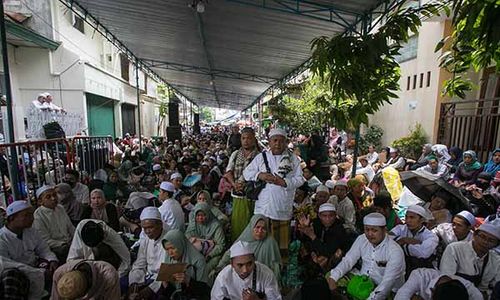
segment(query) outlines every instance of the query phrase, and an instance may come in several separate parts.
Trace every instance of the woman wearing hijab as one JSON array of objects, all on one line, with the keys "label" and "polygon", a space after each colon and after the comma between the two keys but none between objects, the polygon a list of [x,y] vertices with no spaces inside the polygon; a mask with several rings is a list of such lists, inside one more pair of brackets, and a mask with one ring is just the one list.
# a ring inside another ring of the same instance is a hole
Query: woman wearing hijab
[{"label": "woman wearing hijab", "polygon": [[410,170],[415,170],[419,168],[423,167],[427,165],[427,158],[432,152],[432,144],[424,144],[422,148],[422,152],[420,157],[419,157],[417,161],[414,161],[410,159],[407,159],[407,163],[412,164],[410,168]]},{"label": "woman wearing hijab", "polygon": [[[281,257],[279,247],[276,241],[270,233],[269,219],[261,215],[257,214],[252,216],[250,222],[240,236],[235,242],[240,241],[247,242],[254,253],[256,261],[264,264],[270,268],[274,272],[279,283],[281,263]],[[227,250],[223,257],[219,263],[216,269],[221,269],[230,263],[230,254]]]},{"label": "woman wearing hijab", "polygon": [[206,269],[208,273],[215,267],[216,267],[223,253],[225,246],[225,235],[222,226],[212,213],[208,204],[203,202],[198,204],[193,208],[194,218],[190,220],[190,221],[185,233],[186,236],[196,249],[204,255],[207,263]]},{"label": "woman wearing hijab", "polygon": [[449,154],[447,146],[442,144],[437,144],[432,146],[432,150],[434,153],[434,155],[438,158],[439,162],[439,163],[444,164],[448,162],[451,158],[450,154]]},{"label": "woman wearing hijab", "polygon": [[166,286],[164,294],[169,299],[176,299],[171,298],[172,294],[181,292],[190,299],[209,299],[210,289],[207,284],[208,278],[205,259],[201,253],[191,244],[180,230],[174,229],[168,232],[162,241],[162,245],[166,252],[165,255],[164,263],[169,264],[173,264],[182,263],[186,264],[185,272],[173,274],[173,281],[166,282]]},{"label": "woman wearing hijab", "polygon": [[476,180],[479,173],[482,173],[483,167],[480,162],[477,161],[477,157],[475,152],[471,150],[463,152],[463,162],[459,164],[457,169],[452,180],[453,184],[458,187],[475,183]]},{"label": "woman wearing hijab", "polygon": [[450,173],[455,173],[459,165],[462,161],[463,151],[458,147],[451,147],[449,150],[450,157],[451,157],[446,164],[450,169]]},{"label": "woman wearing hijab", "polygon": [[493,177],[495,177],[496,173],[500,170],[500,148],[496,148],[491,154],[490,159],[485,165],[483,171],[488,173]]},{"label": "woman wearing hijab", "polygon": [[[223,228],[224,227],[228,224],[229,220],[229,218],[223,213],[217,207],[213,206],[213,200],[208,191],[205,190],[199,191],[196,197],[197,203],[206,203],[214,217],[219,221]],[[193,211],[192,210],[189,216],[189,220],[191,223],[191,220],[195,218],[193,217],[195,216]]]},{"label": "woman wearing hijab", "polygon": [[61,183],[56,186],[56,190],[59,202],[64,208],[74,226],[78,224],[82,218],[82,208],[81,203],[77,201],[75,196],[70,185],[66,183]]},{"label": "woman wearing hijab", "polygon": [[103,191],[99,189],[94,189],[90,194],[90,205],[84,206],[82,215],[82,219],[87,219],[102,220],[109,226],[117,232],[121,231],[120,228],[117,210],[115,205],[107,201]]}]

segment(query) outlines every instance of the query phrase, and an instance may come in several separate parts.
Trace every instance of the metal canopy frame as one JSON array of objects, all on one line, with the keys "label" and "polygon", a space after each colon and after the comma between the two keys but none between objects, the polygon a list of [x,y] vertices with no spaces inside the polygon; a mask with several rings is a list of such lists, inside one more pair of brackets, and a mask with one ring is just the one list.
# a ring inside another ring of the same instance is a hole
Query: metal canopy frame
[{"label": "metal canopy frame", "polygon": [[[103,25],[81,5],[77,1],[73,0],[58,0],[65,6],[83,20],[97,32],[99,33],[118,49],[122,53],[127,56],[128,60],[136,65],[137,68],[139,68],[149,76],[159,82],[160,82],[191,102],[184,94],[176,89],[167,82],[159,75],[145,64],[141,63],[140,59],[124,44],[110,31]],[[196,103],[193,104],[197,105]]]},{"label": "metal canopy frame", "polygon": [[[245,18],[247,11],[240,8],[246,6],[254,18],[259,11],[263,11],[263,21],[269,26],[279,26],[271,33],[281,35],[280,26],[287,26],[287,31],[282,38],[293,39],[286,45],[272,45],[267,48],[279,51],[280,59],[269,66],[264,65],[251,68],[248,62],[260,58],[253,48],[247,51],[242,48],[242,55],[253,55],[243,62],[245,66],[241,68],[236,54],[240,48],[228,48],[232,61],[221,62],[220,54],[214,45],[220,45],[221,36],[226,28],[221,29],[224,24],[221,20],[208,19],[205,25],[205,15],[192,11],[195,23],[187,23],[191,15],[180,11],[181,3],[170,2],[164,4],[160,1],[150,0],[151,7],[144,6],[145,10],[138,12],[135,1],[125,0],[120,4],[121,13],[130,13],[129,18],[139,25],[153,23],[148,28],[163,24],[157,17],[157,9],[162,9],[168,4],[170,9],[162,11],[171,14],[164,17],[172,21],[177,17],[179,21],[174,24],[169,23],[166,31],[168,47],[153,44],[161,53],[141,51],[141,59],[136,55],[95,17],[77,1],[86,2],[99,17],[99,7],[109,13],[109,18],[100,18],[116,29],[113,21],[121,14],[113,9],[113,0],[58,0],[86,22],[134,62],[149,76],[165,84],[179,95],[198,106],[205,103],[245,110],[252,107],[270,92],[282,86],[309,68],[311,57],[301,63],[296,59],[304,56],[304,44],[288,53],[297,42],[305,43],[304,37],[321,30],[343,35],[360,34],[366,24],[374,24],[373,20],[385,14],[394,8],[394,4],[411,0],[352,0],[348,1],[330,0],[213,0],[208,15],[212,9],[218,14],[225,13],[223,17],[229,19],[228,23],[235,26],[227,31],[234,36],[221,41],[230,42],[242,29],[242,34],[264,34],[268,32],[262,29],[253,31],[252,24],[256,26],[255,19],[244,19],[249,23],[238,26],[239,18]],[[197,31],[201,49],[185,53],[184,61],[176,59],[163,59],[163,53],[179,53],[182,49],[171,34],[180,30],[184,33],[187,24],[190,31]],[[272,43],[275,36],[264,35],[258,40],[251,40],[250,47],[258,47]],[[119,31],[132,48],[137,47],[138,39],[137,33]],[[293,65],[293,69],[282,78],[280,73]],[[267,51],[265,59],[259,60],[261,64],[272,59]],[[150,14],[153,18],[142,23],[141,18]],[[285,14],[290,17],[276,18],[276,12]],[[173,76],[174,80],[167,82],[163,76]],[[265,76],[257,74],[260,69],[271,76]],[[165,40],[165,36],[155,32],[152,36],[157,36]],[[291,29],[290,24],[299,24],[297,30]],[[229,70],[236,64],[240,70]],[[185,91],[196,95],[188,98]],[[369,10],[361,10],[368,2]],[[301,40],[292,34],[304,35]],[[195,76],[181,76],[182,72]],[[156,71],[164,70],[159,76]],[[250,83],[244,85],[237,81]],[[239,15],[230,15],[236,11]],[[122,28],[127,28],[125,24],[121,24]],[[274,25],[273,17],[278,23]],[[239,47],[247,46],[240,43]],[[233,3],[232,6],[223,3]],[[297,18],[304,18],[302,22]],[[204,99],[204,95],[211,95]],[[295,55],[288,59],[289,55]],[[249,28],[244,27],[250,24]]]}]

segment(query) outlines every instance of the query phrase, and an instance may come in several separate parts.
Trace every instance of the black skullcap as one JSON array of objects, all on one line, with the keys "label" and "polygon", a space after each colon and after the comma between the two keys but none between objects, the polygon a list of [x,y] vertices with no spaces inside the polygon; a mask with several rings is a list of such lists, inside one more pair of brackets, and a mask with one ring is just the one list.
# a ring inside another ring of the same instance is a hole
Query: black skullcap
[{"label": "black skullcap", "polygon": [[81,232],[81,236],[83,243],[89,247],[95,247],[104,240],[104,231],[102,227],[98,224],[93,221],[89,221],[82,227]]}]

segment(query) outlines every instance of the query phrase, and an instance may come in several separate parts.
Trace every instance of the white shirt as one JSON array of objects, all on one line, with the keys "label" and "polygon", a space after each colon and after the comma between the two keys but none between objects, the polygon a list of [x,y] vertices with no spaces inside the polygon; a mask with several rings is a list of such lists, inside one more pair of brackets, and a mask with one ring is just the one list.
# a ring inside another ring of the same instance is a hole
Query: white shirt
[{"label": "white shirt", "polygon": [[[242,299],[242,291],[248,288],[252,288],[253,272],[245,279],[241,279],[239,275],[233,269],[232,265],[228,265],[218,274],[211,291],[211,295],[210,299],[215,300],[221,300],[225,298],[236,300]],[[260,292],[264,292],[266,295],[266,299],[273,300],[281,300],[282,298],[274,273],[265,265],[255,261],[255,265],[257,272],[256,281],[256,285],[255,289]]]},{"label": "white shirt", "polygon": [[149,239],[146,235],[145,238],[141,239],[136,261],[135,261],[129,274],[129,284],[136,283],[142,284],[149,279],[153,279],[154,281],[149,286],[155,293],[161,288],[161,282],[155,280],[160,268],[161,264],[163,261],[165,252],[162,247],[162,239],[168,231],[164,230],[157,240]]},{"label": "white shirt", "polygon": [[436,234],[435,234],[429,230],[424,226],[414,235],[408,228],[406,224],[402,224],[394,227],[390,232],[395,235],[394,241],[397,241],[402,238],[407,237],[414,238],[422,242],[421,244],[407,245],[409,244],[404,245],[403,249],[406,255],[418,258],[428,258],[435,253],[439,240]]},{"label": "white shirt", "polygon": [[177,229],[183,232],[185,231],[185,217],[182,208],[177,200],[172,198],[164,200],[159,209],[163,223],[168,225],[169,229]]},{"label": "white shirt", "polygon": [[49,109],[49,106],[46,105],[46,102],[41,102],[37,100],[33,100],[32,103],[35,108],[40,109]]},{"label": "white shirt", "polygon": [[38,266],[38,257],[50,261],[58,261],[57,257],[50,249],[47,243],[42,238],[36,229],[32,228],[23,229],[22,239],[19,239],[16,234],[8,229],[6,225],[0,229],[0,256],[34,267]]},{"label": "white shirt", "polygon": [[55,209],[52,209],[41,206],[36,209],[34,213],[34,220],[33,227],[38,230],[42,238],[46,241],[50,248],[60,247],[64,244],[70,244],[74,234],[75,229],[70,219],[62,205],[57,205]]},{"label": "white shirt", "polygon": [[[440,239],[445,246],[446,246],[454,242],[457,242],[458,240],[453,230],[453,224],[451,223],[441,223],[434,228],[433,227],[432,232],[436,234]],[[465,241],[471,241],[473,236],[473,235],[472,231],[470,231],[467,236],[462,240]]]},{"label": "white shirt", "polygon": [[367,178],[370,183],[373,179],[375,175],[375,172],[372,166],[371,165],[367,165],[367,166],[363,168],[363,167],[358,169],[357,167],[356,172],[356,174],[359,175],[365,175]]},{"label": "white shirt", "polygon": [[376,246],[369,242],[364,234],[358,237],[346,255],[338,265],[331,271],[330,276],[333,280],[337,281],[351,271],[360,258],[362,261],[362,267],[359,274],[369,276],[377,286],[370,295],[369,299],[373,300],[378,299],[386,299],[390,292],[400,287],[404,283],[405,261],[404,254],[400,246],[387,236],[381,243]]},{"label": "white shirt", "polygon": [[75,186],[72,190],[74,194],[77,201],[83,204],[87,204],[90,202],[89,189],[87,186],[79,182],[77,182]]},{"label": "white shirt", "polygon": [[[432,290],[435,286],[437,282],[444,274],[437,270],[428,268],[421,268],[413,271],[407,281],[398,291],[394,299],[395,300],[407,300],[412,298],[412,296],[416,294],[425,300],[432,300]],[[451,279],[460,281],[464,285],[468,292],[470,300],[483,300],[483,297],[480,291],[469,281],[459,276],[448,275]]]},{"label": "white shirt", "polygon": [[[462,241],[450,244],[445,250],[441,260],[440,269],[443,274],[455,275],[455,274],[460,273],[473,276],[481,274],[482,269],[485,257],[478,257],[472,246],[472,241]],[[489,254],[488,262],[483,273],[483,277],[478,287],[481,291],[488,291],[496,282],[500,281],[500,256],[495,251],[491,250]]]},{"label": "white shirt", "polygon": [[44,269],[31,267],[27,265],[22,263],[16,262],[7,258],[0,256],[0,274],[7,269],[17,269],[25,275],[29,281],[29,289],[28,300],[38,300],[48,295],[48,294],[44,289]]},{"label": "white shirt", "polygon": [[356,220],[354,204],[353,204],[352,200],[345,196],[344,200],[340,201],[336,205],[336,211],[338,215],[339,216],[343,218],[344,222],[344,227],[347,229],[355,230],[355,224]]},{"label": "white shirt", "polygon": [[374,151],[373,153],[368,153],[366,156],[366,158],[369,164],[372,165],[377,162],[378,158],[378,153]]},{"label": "white shirt", "polygon": [[130,254],[125,244],[119,235],[103,221],[91,219],[81,220],[78,225],[69,250],[67,261],[78,259],[95,259],[91,248],[84,244],[81,235],[81,229],[87,222],[92,221],[102,226],[104,233],[104,237],[103,242],[112,248],[121,259],[121,263],[118,270],[120,277],[125,276],[130,268]]},{"label": "white shirt", "polygon": [[[268,183],[259,195],[258,199],[255,204],[254,214],[261,214],[273,220],[290,220],[292,216],[293,205],[295,190],[305,182],[300,166],[300,162],[296,155],[290,153],[291,166],[292,170],[286,175],[284,179],[286,187]],[[267,172],[262,153],[259,153],[253,160],[244,170],[243,175],[246,181],[256,181],[259,174]],[[270,170],[272,174],[277,174],[280,161],[283,155],[273,155],[271,151],[265,150]]]}]

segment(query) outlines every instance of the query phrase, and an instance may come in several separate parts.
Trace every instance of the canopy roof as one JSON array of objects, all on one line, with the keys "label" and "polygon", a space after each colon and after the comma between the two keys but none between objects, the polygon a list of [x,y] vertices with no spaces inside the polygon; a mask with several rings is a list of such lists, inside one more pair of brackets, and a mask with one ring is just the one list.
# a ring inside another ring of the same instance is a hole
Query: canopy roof
[{"label": "canopy roof", "polygon": [[249,106],[271,86],[295,71],[302,71],[311,54],[310,43],[313,38],[324,35],[333,36],[354,30],[361,20],[381,4],[381,0],[238,0],[203,0],[204,13],[197,13],[196,6],[200,0],[76,0],[59,0],[64,3],[72,3],[84,9],[97,20],[139,59],[143,65],[147,66],[198,106],[209,106],[241,110]]}]

